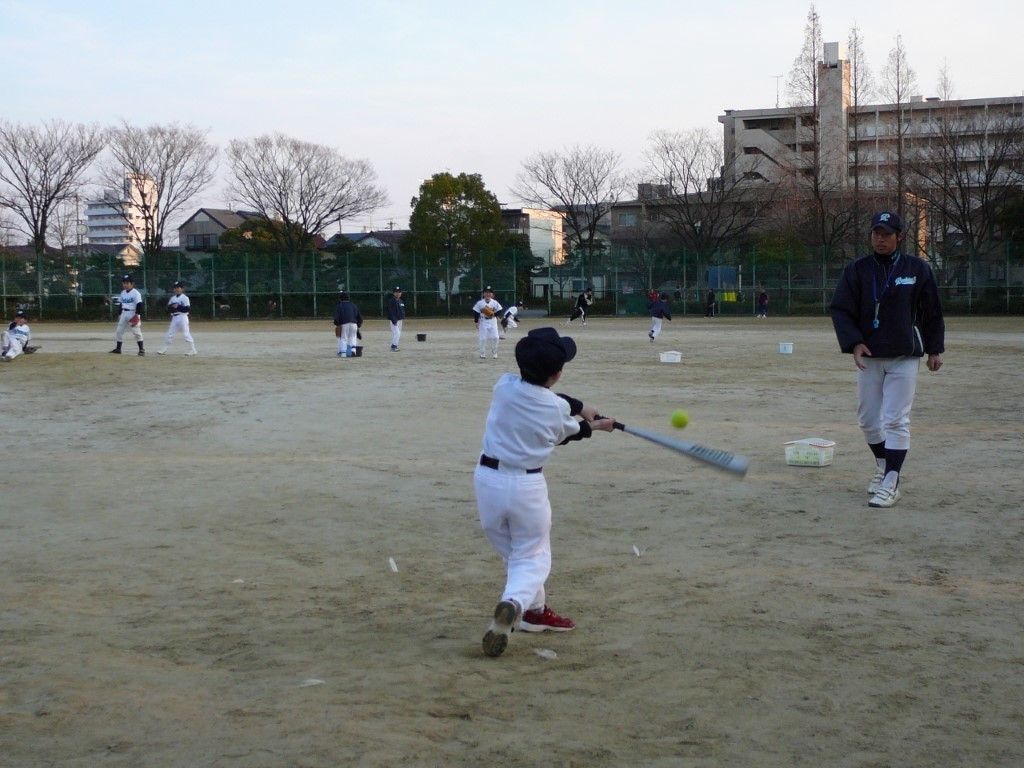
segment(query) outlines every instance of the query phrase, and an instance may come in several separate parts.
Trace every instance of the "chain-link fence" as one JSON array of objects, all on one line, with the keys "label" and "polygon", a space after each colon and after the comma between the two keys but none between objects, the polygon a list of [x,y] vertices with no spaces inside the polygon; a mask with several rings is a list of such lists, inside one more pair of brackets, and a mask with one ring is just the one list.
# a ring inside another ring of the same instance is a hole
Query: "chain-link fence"
[{"label": "chain-link fence", "polygon": [[[510,250],[483,257],[448,254],[401,253],[390,249],[355,248],[343,253],[316,251],[297,255],[168,251],[137,264],[126,264],[114,255],[72,251],[25,257],[0,251],[0,298],[5,318],[21,307],[37,318],[98,320],[116,317],[121,274],[131,272],[150,312],[162,308],[176,279],[185,283],[195,317],[234,319],[331,317],[339,290],[347,290],[366,317],[381,316],[393,286],[401,285],[409,316],[457,316],[467,314],[485,285],[490,285],[503,305],[521,299],[527,308],[567,316],[578,294],[590,286],[594,289],[593,315],[646,315],[649,291],[669,294],[674,315],[706,314],[710,291],[714,291],[713,312],[723,315],[751,315],[761,290],[768,293],[770,315],[824,315],[846,259],[821,250],[763,256],[751,249],[706,256],[683,250],[653,252],[638,248],[615,247],[599,255],[576,257],[564,265],[548,266],[531,254]],[[1024,314],[1024,245],[1005,243],[984,258],[963,257],[933,264],[947,314]]]}]

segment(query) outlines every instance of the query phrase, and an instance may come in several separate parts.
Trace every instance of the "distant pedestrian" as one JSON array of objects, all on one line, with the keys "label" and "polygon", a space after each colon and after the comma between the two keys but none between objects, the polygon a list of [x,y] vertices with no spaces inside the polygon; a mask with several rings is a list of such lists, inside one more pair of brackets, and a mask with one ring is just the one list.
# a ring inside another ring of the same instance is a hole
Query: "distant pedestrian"
[{"label": "distant pedestrian", "polygon": [[706,298],[706,306],[705,317],[714,317],[715,313],[716,298],[714,289],[709,289]]}]

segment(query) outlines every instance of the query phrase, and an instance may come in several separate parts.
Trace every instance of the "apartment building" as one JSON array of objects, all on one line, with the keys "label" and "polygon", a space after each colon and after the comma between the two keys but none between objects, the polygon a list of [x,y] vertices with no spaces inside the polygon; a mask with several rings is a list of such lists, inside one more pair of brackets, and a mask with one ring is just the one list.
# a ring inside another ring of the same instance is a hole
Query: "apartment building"
[{"label": "apartment building", "polygon": [[850,63],[841,43],[826,43],[818,68],[817,147],[815,143],[815,114],[810,106],[741,110],[730,109],[718,118],[723,127],[725,166],[733,181],[755,185],[814,173],[816,155],[822,186],[837,191],[852,186],[855,173],[860,187],[866,191],[892,189],[899,149],[902,145],[904,163],[921,157],[940,137],[959,136],[981,169],[995,141],[1008,131],[1019,130],[1024,111],[1023,96],[952,100],[914,95],[901,104],[872,104],[853,106],[850,79]]},{"label": "apartment building", "polygon": [[108,244],[112,245],[129,244],[141,249],[143,237],[145,233],[145,223],[140,208],[141,201],[154,199],[155,182],[147,177],[135,177],[128,175],[125,179],[121,189],[104,189],[97,198],[86,201],[85,214],[87,231],[86,236],[88,244]]}]

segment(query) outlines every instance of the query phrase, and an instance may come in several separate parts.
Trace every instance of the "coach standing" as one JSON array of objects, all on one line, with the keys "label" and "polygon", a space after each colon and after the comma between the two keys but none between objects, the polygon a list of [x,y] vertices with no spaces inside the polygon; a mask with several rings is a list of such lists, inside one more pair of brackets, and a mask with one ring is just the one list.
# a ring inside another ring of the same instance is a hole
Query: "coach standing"
[{"label": "coach standing", "polygon": [[909,423],[921,356],[927,355],[927,368],[934,372],[941,368],[944,349],[944,323],[935,279],[927,262],[899,251],[903,230],[901,219],[896,213],[886,211],[875,214],[872,220],[871,242],[874,253],[847,265],[837,286],[831,305],[831,315],[841,350],[852,355],[858,370],[858,421],[876,461],[876,469],[868,490],[870,507],[892,507],[898,499],[900,471],[909,447]]}]

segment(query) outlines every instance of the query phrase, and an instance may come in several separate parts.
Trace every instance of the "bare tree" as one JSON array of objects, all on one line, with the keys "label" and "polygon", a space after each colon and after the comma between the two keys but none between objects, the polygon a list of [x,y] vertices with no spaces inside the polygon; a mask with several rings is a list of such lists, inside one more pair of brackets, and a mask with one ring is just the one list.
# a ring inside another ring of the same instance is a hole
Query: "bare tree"
[{"label": "bare tree", "polygon": [[233,177],[229,191],[240,204],[259,213],[269,221],[280,222],[273,230],[296,278],[301,275],[305,252],[309,249],[313,238],[331,224],[375,210],[387,202],[387,193],[376,185],[376,173],[369,161],[348,159],[332,148],[279,134],[262,136],[249,140],[234,140],[229,143],[228,155]]},{"label": "bare tree", "polygon": [[[939,217],[945,230],[952,228],[958,231],[972,258],[983,254],[991,243],[1000,208],[1024,183],[1024,169],[1020,163],[1024,152],[1024,116],[1019,108],[1013,112],[998,114],[994,111],[974,112],[968,116],[953,106],[933,116],[927,144],[916,148],[909,165],[909,186],[914,195],[926,203],[932,215]],[[943,231],[943,240],[948,236],[948,231]]]},{"label": "bare tree", "polygon": [[906,138],[911,124],[903,106],[909,103],[911,95],[917,87],[916,74],[909,66],[907,52],[901,37],[898,33],[895,45],[889,53],[887,65],[883,72],[882,96],[895,106],[895,131],[892,144],[892,151],[895,162],[894,174],[897,202],[897,211],[902,217],[903,213],[907,171],[906,165],[908,150]]},{"label": "bare tree", "polygon": [[570,246],[589,254],[595,250],[598,230],[602,220],[623,196],[628,188],[628,179],[621,169],[621,156],[616,152],[595,147],[577,145],[560,152],[539,152],[524,160],[512,192],[530,206],[563,211],[569,232]]},{"label": "bare tree", "polygon": [[67,123],[54,119],[39,126],[29,126],[0,122],[0,208],[8,210],[21,221],[39,258],[44,255],[47,235],[56,207],[76,196],[83,183],[83,176],[102,150],[106,140],[106,132],[98,126]]},{"label": "bare tree", "polygon": [[[787,82],[787,90],[793,106],[804,107],[806,111],[800,115],[796,141],[809,146],[810,151],[800,153],[809,158],[803,166],[791,169],[791,177],[785,185],[791,193],[806,199],[808,204],[803,210],[804,220],[799,227],[809,245],[817,245],[832,251],[848,237],[855,219],[847,182],[847,143],[846,138],[837,145],[824,146],[822,140],[822,113],[820,105],[821,80],[825,65],[820,59],[824,48],[820,16],[812,3],[808,12],[801,49],[793,64]],[[803,141],[807,133],[809,140]]]},{"label": "bare tree", "polygon": [[954,97],[954,86],[949,67],[948,60],[944,59],[938,74],[937,88],[939,98],[943,101],[951,101]]},{"label": "bare tree", "polygon": [[860,106],[871,100],[874,89],[873,77],[865,59],[863,36],[859,27],[855,23],[848,36],[848,52],[850,72],[850,99],[851,103],[850,120],[853,138],[852,144],[853,148],[853,227],[859,249],[865,228],[861,226],[862,218],[860,131]]},{"label": "bare tree", "polygon": [[207,132],[193,126],[173,124],[138,127],[125,123],[112,131],[110,146],[112,160],[103,170],[103,180],[106,185],[124,191],[123,196],[103,201],[115,208],[129,226],[135,239],[139,242],[146,257],[156,256],[163,249],[166,227],[215,177],[217,148],[207,141]]},{"label": "bare tree", "polygon": [[649,205],[664,219],[666,226],[687,246],[704,259],[717,251],[733,246],[743,240],[764,210],[771,206],[776,186],[767,182],[754,185],[741,174],[738,180],[731,166],[732,160],[725,160],[721,141],[707,129],[702,128],[681,132],[658,132],[652,135],[646,155],[649,171],[662,188],[662,194]]}]

